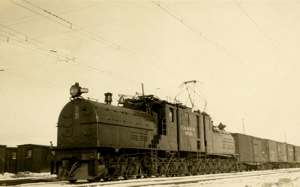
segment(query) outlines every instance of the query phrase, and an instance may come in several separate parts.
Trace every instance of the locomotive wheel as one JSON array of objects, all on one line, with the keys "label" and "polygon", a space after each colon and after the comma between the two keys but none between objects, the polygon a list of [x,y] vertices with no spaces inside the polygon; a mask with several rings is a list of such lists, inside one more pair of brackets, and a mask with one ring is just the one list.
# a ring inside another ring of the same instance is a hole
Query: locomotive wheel
[{"label": "locomotive wheel", "polygon": [[206,168],[206,164],[205,160],[201,160],[200,165],[200,170],[201,174],[206,174],[207,173]]},{"label": "locomotive wheel", "polygon": [[179,176],[185,176],[186,174],[186,163],[185,159],[181,158],[179,161]]},{"label": "locomotive wheel", "polygon": [[138,174],[138,172],[140,169],[140,164],[138,158],[135,158],[133,156],[127,164],[127,168],[125,168],[125,174],[124,174],[126,179],[133,179],[137,178]]},{"label": "locomotive wheel", "polygon": [[208,174],[212,174],[213,172],[213,160],[211,159],[206,159],[206,171]]},{"label": "locomotive wheel", "polygon": [[230,172],[230,167],[231,169],[230,163],[228,159],[222,159],[221,162],[222,167],[222,171],[221,172],[223,173]]},{"label": "locomotive wheel", "polygon": [[167,176],[174,176],[177,174],[175,173],[177,169],[176,164],[176,163],[175,159],[172,159],[169,165],[168,171],[166,173]]},{"label": "locomotive wheel", "polygon": [[142,174],[145,178],[150,177],[151,177],[152,169],[152,164],[151,160],[148,156],[144,156],[141,160],[142,172]]},{"label": "locomotive wheel", "polygon": [[197,173],[198,164],[199,164],[196,160],[192,160],[191,163],[191,165],[187,167],[190,169],[188,169],[189,175],[196,175]]},{"label": "locomotive wheel", "polygon": [[218,168],[218,172],[223,173],[226,171],[226,164],[224,159],[221,159],[220,162],[220,167]]}]

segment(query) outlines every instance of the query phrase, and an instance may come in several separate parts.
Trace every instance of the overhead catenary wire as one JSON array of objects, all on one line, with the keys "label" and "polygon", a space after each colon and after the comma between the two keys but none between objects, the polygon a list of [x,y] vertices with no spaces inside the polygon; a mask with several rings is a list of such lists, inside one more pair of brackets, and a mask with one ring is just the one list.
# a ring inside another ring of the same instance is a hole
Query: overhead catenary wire
[{"label": "overhead catenary wire", "polygon": [[[5,23],[5,24],[10,22],[14,22],[19,20],[23,20],[34,17],[39,17],[39,15],[35,14],[27,16],[20,17],[22,18],[12,19],[0,22],[3,24]],[[71,7],[79,5],[85,3],[89,2],[90,1],[86,1],[76,4],[70,6],[64,7],[57,9],[53,10],[56,12],[63,9],[67,9]],[[79,10],[85,8],[92,6],[94,6],[105,2],[100,2],[99,4],[99,2],[94,4],[84,7],[79,8],[81,9],[77,9],[65,12],[61,12],[60,14],[62,14],[70,12]],[[25,22],[20,22],[7,25],[8,26],[16,25],[18,24],[22,24],[27,22],[34,21],[42,19],[45,19],[43,18],[36,18],[38,19],[23,21]]]},{"label": "overhead catenary wire", "polygon": [[[127,82],[131,84],[135,84],[138,85],[142,84],[139,81],[133,80],[127,77],[115,74],[109,70],[106,70],[102,68],[98,68],[93,66],[81,59],[71,56],[68,60],[68,54],[64,53],[65,52],[55,51],[58,53],[56,57],[50,56],[49,55],[49,51],[54,51],[52,47],[42,43],[36,40],[26,36],[21,33],[10,28],[6,26],[3,26],[6,28],[12,31],[24,36],[24,38],[20,37],[16,37],[21,40],[23,39],[25,43],[28,44],[28,42],[27,41],[34,41],[42,45],[38,45],[32,42],[29,42],[31,46],[32,45],[36,46],[35,48],[39,50],[42,50],[42,52],[29,48],[25,46],[19,45],[15,43],[10,43],[10,44],[19,46],[41,54],[47,56],[46,60],[49,57],[56,60],[56,62],[60,61],[64,61],[73,65],[85,68],[85,69],[89,69],[95,72],[103,74],[111,77],[115,79],[122,80],[123,82]],[[44,65],[44,61],[42,64],[33,65],[14,68],[7,68],[8,70],[11,69],[15,69],[26,68],[35,67],[39,66]],[[155,86],[147,85],[145,86],[155,88]],[[25,38],[29,39],[25,42]],[[66,57],[64,56],[62,55],[66,55]],[[76,62],[75,60],[71,59],[76,59]],[[17,41],[20,42],[22,41]]]},{"label": "overhead catenary wire", "polygon": [[57,23],[58,24],[62,25],[63,26],[67,27],[67,26],[61,23],[46,16],[44,16],[44,15],[37,12],[33,10],[31,10],[31,9],[24,6],[11,0],[7,0],[23,8],[35,13],[41,16],[51,20]]},{"label": "overhead catenary wire", "polygon": [[262,79],[264,79],[262,76],[254,71],[244,63],[243,62],[243,61],[234,56],[230,53],[225,50],[221,45],[211,39],[205,34],[201,31],[196,28],[198,27],[196,27],[185,19],[180,15],[163,3],[161,1],[159,2],[152,1],[152,3],[156,5],[171,16],[176,19],[181,23],[190,29],[194,32],[199,36],[203,38],[214,46],[228,56],[233,59],[240,64],[245,67],[253,73],[255,74]]},{"label": "overhead catenary wire", "polygon": [[[166,72],[173,75],[174,76],[179,76],[177,75],[183,76],[178,72],[173,72],[168,71],[168,68],[166,68],[161,65],[156,64],[156,63],[137,54],[129,50],[110,41],[91,32],[68,21],[67,20],[53,14],[50,14],[60,19],[62,19],[68,23],[70,22],[72,31],[78,32],[79,33],[95,41],[99,42],[108,46],[114,49],[131,56],[142,61]],[[56,21],[52,19],[28,8],[18,4],[10,0],[8,0],[20,6],[38,14],[41,15],[46,18],[56,22],[63,26],[67,27],[67,26]],[[25,2],[36,8],[41,9],[39,10],[45,11],[45,9],[23,0]],[[52,12],[48,11],[46,12],[50,12],[51,13]],[[77,28],[79,29],[74,29]]]},{"label": "overhead catenary wire", "polygon": [[[81,62],[84,61],[77,58],[76,62],[72,63],[74,65],[78,65],[85,68],[89,68],[94,70],[98,72],[100,71],[102,74],[106,74],[112,76],[121,78],[119,79],[121,80],[129,80],[126,82],[130,82],[130,83],[135,82],[137,81],[130,80],[124,76],[116,75],[110,71],[102,68],[101,69],[94,67],[86,62],[83,63]],[[38,51],[30,49],[30,50],[34,51],[47,56],[48,59],[49,55],[49,51],[53,51],[51,46],[46,45],[36,40],[32,39],[26,36],[21,33],[14,30],[6,26],[3,26],[6,28],[19,34],[24,36],[24,38],[18,37],[16,37],[22,40],[26,37],[26,42],[28,42],[28,38],[30,39],[30,41],[32,40],[43,45],[45,47],[41,47],[41,46],[31,42],[28,43],[32,43],[30,44],[37,46],[39,50],[44,50],[45,52],[46,53],[42,53]],[[64,61],[69,62],[70,59],[67,59],[67,56],[68,54],[62,52],[58,52],[66,55],[66,58],[64,56],[58,55],[57,54],[57,58],[59,57],[63,57],[56,61]],[[75,57],[72,57],[70,56],[71,59],[75,59]],[[20,46],[28,49],[29,49],[29,48],[22,46]],[[137,82],[137,85],[141,84],[139,83],[141,82]],[[43,63],[39,65],[43,65],[45,63]],[[36,66],[38,65],[33,65]],[[29,66],[32,67],[34,66]],[[8,33],[7,31],[6,33]],[[16,45],[15,43],[14,45]],[[54,58],[53,56],[52,58]],[[28,65],[27,67],[29,67]]]},{"label": "overhead catenary wire", "polygon": [[[123,76],[117,75],[107,70],[100,69],[84,63],[77,59],[76,61],[72,62],[72,58],[74,58],[75,57],[71,57],[69,60],[67,57],[60,55],[58,57],[48,56],[50,55],[46,52],[42,52],[29,48],[25,46],[19,45],[18,44],[9,42],[11,45],[15,45],[32,51],[44,55],[48,58],[48,57],[53,58],[56,62],[60,61],[64,61],[68,63],[72,64],[76,66],[83,67],[83,68],[92,70],[98,73],[100,72],[103,76],[104,73],[105,75],[113,77],[123,81],[124,82],[134,83],[137,85],[138,85],[140,84],[141,83],[130,79]],[[43,63],[34,65],[25,66],[13,68],[4,68],[7,70],[19,69],[24,68],[38,67],[39,66],[44,65],[44,61]],[[22,76],[21,75],[13,73],[10,74]],[[45,50],[49,53],[49,49],[48,51],[47,49]],[[60,57],[59,58],[59,59],[56,58]],[[28,78],[27,76],[26,78]]]},{"label": "overhead catenary wire", "polygon": [[[140,60],[144,60],[144,61],[148,59],[144,59],[137,55],[133,53],[132,53],[129,51],[125,49],[124,48],[123,53],[125,50],[125,53],[130,54],[130,55],[136,57],[134,58],[139,58]],[[118,50],[122,51],[122,47],[121,49],[118,45]],[[129,80],[131,81],[127,81],[131,83],[135,82],[137,81],[135,81]],[[106,73],[101,70],[102,75],[104,73]],[[111,72],[109,72],[108,75],[111,75]],[[77,63],[77,61],[75,63],[73,62],[71,63],[75,64]],[[172,74],[174,74],[178,76],[178,74],[174,73]],[[116,77],[120,77],[119,74],[118,76],[114,76]],[[26,35],[26,41],[28,37]],[[123,77],[120,79],[124,80]],[[99,71],[97,68],[96,71]],[[3,26],[7,28],[9,27]],[[158,66],[155,66],[155,63],[154,66],[156,67]],[[146,86],[149,87],[149,85]],[[92,32],[91,34],[93,34]],[[68,62],[70,63],[72,62]],[[80,65],[82,65],[81,63]],[[86,66],[85,64],[84,66]],[[89,68],[91,68],[90,66]],[[138,84],[140,84],[139,82]],[[95,71],[95,68],[94,69]]]},{"label": "overhead catenary wire", "polygon": [[[236,58],[229,53],[225,50],[216,42],[211,39],[207,36],[201,31],[197,29],[194,25],[189,22],[177,13],[169,8],[168,6],[161,2],[157,3],[153,1],[152,2],[174,18],[176,19],[186,26],[197,34],[202,37],[207,41],[232,58],[238,62],[242,64],[242,61]],[[171,10],[166,10],[169,9]]]},{"label": "overhead catenary wire", "polygon": [[242,11],[251,21],[259,30],[265,37],[274,47],[286,60],[286,61],[292,65],[294,69],[298,71],[300,74],[300,71],[287,57],[275,44],[268,36],[259,26],[250,16],[241,6],[236,0],[235,2],[237,5]]}]

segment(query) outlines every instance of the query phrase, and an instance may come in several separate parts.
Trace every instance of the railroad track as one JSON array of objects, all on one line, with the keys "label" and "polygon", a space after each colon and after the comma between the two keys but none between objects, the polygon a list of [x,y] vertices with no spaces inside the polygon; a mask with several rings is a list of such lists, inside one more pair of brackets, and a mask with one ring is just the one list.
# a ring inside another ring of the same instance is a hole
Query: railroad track
[{"label": "railroad track", "polygon": [[[300,168],[293,168],[291,169],[270,170],[264,171],[251,171],[247,172],[229,173],[212,174],[206,175],[189,176],[175,177],[165,177],[151,178],[135,179],[118,181],[102,182],[97,182],[89,183],[84,180],[80,180],[74,184],[70,184],[69,182],[63,181],[42,182],[38,183],[30,183],[30,186],[49,186],[54,187],[58,186],[77,187],[99,187],[103,186],[114,187],[132,187],[149,186],[160,185],[160,186],[173,184],[172,185],[188,184],[191,183],[204,184],[210,181],[231,180],[244,179],[255,178],[261,176],[273,175],[277,175],[285,173],[298,172],[300,173]],[[28,186],[28,184],[24,184],[24,186]],[[17,186],[23,186],[22,184]]]}]

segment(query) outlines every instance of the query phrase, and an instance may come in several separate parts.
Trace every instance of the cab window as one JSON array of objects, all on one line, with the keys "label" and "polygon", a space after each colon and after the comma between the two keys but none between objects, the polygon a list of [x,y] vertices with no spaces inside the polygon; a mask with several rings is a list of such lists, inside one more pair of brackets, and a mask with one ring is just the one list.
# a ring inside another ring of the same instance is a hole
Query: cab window
[{"label": "cab window", "polygon": [[168,108],[170,109],[169,112],[169,120],[170,122],[174,122],[174,109],[172,108]]},{"label": "cab window", "polygon": [[189,113],[186,112],[184,113],[185,125],[187,125],[188,127],[189,123]]}]

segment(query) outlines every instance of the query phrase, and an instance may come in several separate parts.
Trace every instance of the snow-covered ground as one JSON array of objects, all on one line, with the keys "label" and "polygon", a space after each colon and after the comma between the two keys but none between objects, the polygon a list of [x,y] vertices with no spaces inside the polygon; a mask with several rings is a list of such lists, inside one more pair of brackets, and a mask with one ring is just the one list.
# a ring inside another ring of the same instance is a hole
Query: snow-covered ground
[{"label": "snow-covered ground", "polygon": [[[275,174],[267,176],[252,177],[248,177],[236,179],[225,179],[212,181],[208,181],[186,184],[178,184],[158,185],[154,185],[149,183],[149,185],[145,184],[141,185],[144,186],[167,187],[194,187],[198,186],[211,187],[300,187],[300,172],[293,172],[291,173],[285,173]],[[50,173],[39,173],[21,172],[23,173],[13,174],[5,173],[4,175],[0,175],[0,187],[1,185],[1,181],[7,180],[26,179],[47,179],[51,178],[55,179],[56,175],[50,175]],[[45,184],[47,183],[41,184],[40,182],[39,186],[51,187],[56,186],[61,186],[67,184],[70,186],[77,186],[75,185],[71,185],[68,183],[60,183],[62,184],[55,183]],[[107,184],[107,186],[118,186],[122,187],[122,184]],[[139,181],[137,179],[135,185],[138,185]],[[106,186],[105,183],[101,183],[101,186]],[[24,184],[24,186],[28,186],[28,184]],[[17,186],[23,186],[22,184]],[[86,184],[91,184],[90,182]],[[34,186],[35,184],[31,184]]]},{"label": "snow-covered ground", "polygon": [[[38,173],[24,172],[20,172],[16,174],[7,173],[3,173],[5,174],[3,175],[0,174],[0,181],[1,181],[5,180],[9,180],[26,179],[45,179],[54,178],[57,176],[55,175],[51,175],[50,172],[44,173]],[[0,186],[1,186],[1,182],[0,182]]]},{"label": "snow-covered ground", "polygon": [[213,187],[300,187],[300,172],[294,172],[292,173],[285,173],[275,174],[267,176],[251,177],[235,179],[225,179],[213,181],[201,182],[192,184],[176,185],[176,187],[187,187],[185,186],[194,187],[198,186]]}]

